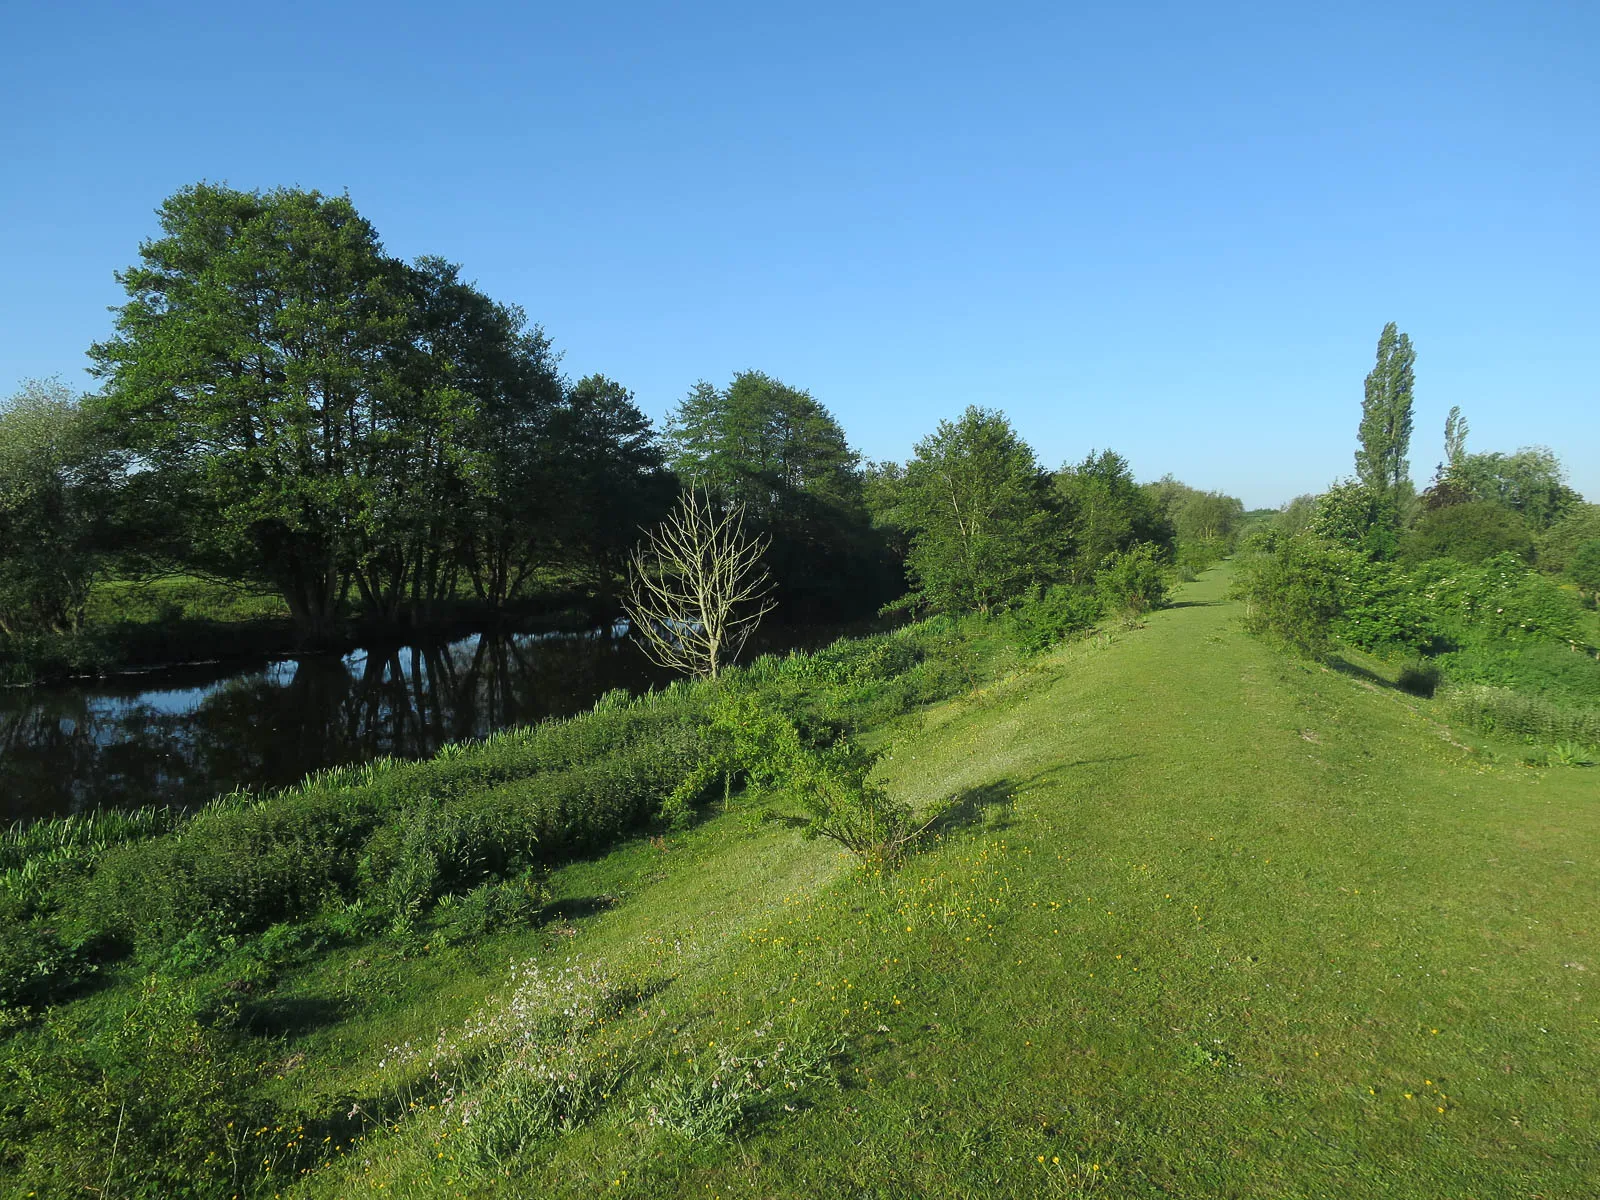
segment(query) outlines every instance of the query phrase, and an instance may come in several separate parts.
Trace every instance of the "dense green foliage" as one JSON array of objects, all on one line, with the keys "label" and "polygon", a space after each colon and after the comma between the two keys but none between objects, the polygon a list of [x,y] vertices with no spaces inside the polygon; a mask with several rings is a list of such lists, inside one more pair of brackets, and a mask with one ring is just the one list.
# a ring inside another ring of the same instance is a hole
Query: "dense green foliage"
[{"label": "dense green foliage", "polygon": [[702,380],[670,415],[666,436],[671,465],[682,479],[707,487],[724,503],[745,505],[752,533],[771,539],[766,561],[776,583],[780,609],[790,619],[841,619],[872,611],[893,595],[898,573],[867,512],[858,457],[831,413],[809,394],[756,371],[744,371],[722,389]]},{"label": "dense green foliage", "polygon": [[1568,561],[1567,574],[1579,587],[1589,594],[1592,605],[1600,606],[1600,537],[1579,544]]},{"label": "dense green foliage", "polygon": [[[1062,499],[1071,549],[1066,571],[1074,583],[1085,583],[1115,557],[1147,544],[1164,559],[1170,556],[1174,540],[1173,524],[1155,496],[1135,483],[1127,459],[1113,451],[1107,450],[1088,454],[1083,461],[1058,473],[1054,480]],[[1191,527],[1195,545],[1216,539],[1216,524],[1222,517],[1195,513],[1198,519]]]},{"label": "dense green foliage", "polygon": [[1468,502],[1426,510],[1401,540],[1400,555],[1405,561],[1417,563],[1446,557],[1466,563],[1480,563],[1502,554],[1510,554],[1524,563],[1531,562],[1534,556],[1533,536],[1526,523],[1518,514],[1498,504],[1485,501]]},{"label": "dense green foliage", "polygon": [[[1591,736],[1600,698],[1600,662],[1579,599],[1600,585],[1600,568],[1585,576],[1585,541],[1595,530],[1593,510],[1565,485],[1560,463],[1550,451],[1534,447],[1510,454],[1466,452],[1467,422],[1456,407],[1445,422],[1445,459],[1433,484],[1413,507],[1399,486],[1344,480],[1316,498],[1301,498],[1283,510],[1271,528],[1253,535],[1235,586],[1246,601],[1246,624],[1315,658],[1329,658],[1340,645],[1406,662],[1401,684],[1425,696],[1441,690],[1462,720],[1535,740],[1581,741]],[[1369,439],[1389,436],[1372,421],[1390,377],[1410,388],[1411,352],[1394,340],[1369,383],[1358,459],[1370,464]],[[1553,576],[1565,573],[1579,594]]]},{"label": "dense green foliage", "polygon": [[1270,534],[1247,546],[1236,579],[1236,596],[1244,601],[1243,623],[1253,632],[1270,637],[1302,654],[1317,658],[1324,657],[1332,646],[1334,622],[1343,614],[1341,567],[1347,562],[1348,551],[1329,550],[1305,534],[1275,536]]},{"label": "dense green foliage", "polygon": [[1463,454],[1446,466],[1436,488],[1437,502],[1446,503],[1473,500],[1495,504],[1515,512],[1535,531],[1548,530],[1582,499],[1565,484],[1564,472],[1553,451],[1543,447],[1526,447],[1511,454],[1491,453]]},{"label": "dense green foliage", "polygon": [[257,194],[200,184],[170,197],[161,208],[162,236],[141,246],[141,263],[119,276],[130,298],[117,312],[117,334],[91,351],[106,387],[97,407],[144,468],[129,479],[147,516],[150,552],[231,578],[261,580],[282,594],[297,625],[311,638],[328,637],[349,595],[374,617],[423,619],[468,576],[479,596],[498,606],[516,595],[533,568],[573,541],[602,563],[607,553],[590,524],[613,492],[639,503],[659,462],[629,396],[600,379],[569,390],[558,376],[549,342],[519,311],[492,301],[460,279],[457,267],[430,257],[409,265],[390,258],[349,200],[289,189]]},{"label": "dense green foliage", "polygon": [[1057,498],[1030,447],[1019,438],[1003,414],[970,406],[957,421],[941,421],[936,431],[920,441],[898,487],[894,519],[911,534],[907,565],[914,588],[913,601],[935,612],[989,611],[1058,576],[1068,548]]},{"label": "dense green foliage", "polygon": [[114,495],[113,462],[91,417],[68,389],[58,383],[28,384],[0,410],[0,632],[10,636],[76,632],[81,627],[92,586],[105,567],[113,537],[106,518]]},{"label": "dense green foliage", "polygon": [[1600,541],[1600,504],[1581,503],[1571,506],[1562,518],[1538,538],[1538,561],[1541,569],[1557,574],[1566,572],[1579,547],[1589,542]]}]

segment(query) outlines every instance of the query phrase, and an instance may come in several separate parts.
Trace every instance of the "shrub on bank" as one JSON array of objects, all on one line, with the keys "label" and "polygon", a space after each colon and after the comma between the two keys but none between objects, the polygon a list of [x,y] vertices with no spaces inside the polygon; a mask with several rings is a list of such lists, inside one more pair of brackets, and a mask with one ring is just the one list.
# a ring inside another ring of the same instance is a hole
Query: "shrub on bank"
[{"label": "shrub on bank", "polygon": [[1059,585],[1016,607],[1010,615],[1017,647],[1028,653],[1040,653],[1073,635],[1091,628],[1103,615],[1103,602],[1097,593],[1084,588],[1075,588]]},{"label": "shrub on bank", "polygon": [[1334,623],[1343,613],[1342,567],[1353,552],[1332,549],[1307,535],[1260,539],[1242,555],[1233,594],[1245,604],[1244,622],[1247,629],[1308,657],[1321,659],[1330,652],[1334,639]]}]

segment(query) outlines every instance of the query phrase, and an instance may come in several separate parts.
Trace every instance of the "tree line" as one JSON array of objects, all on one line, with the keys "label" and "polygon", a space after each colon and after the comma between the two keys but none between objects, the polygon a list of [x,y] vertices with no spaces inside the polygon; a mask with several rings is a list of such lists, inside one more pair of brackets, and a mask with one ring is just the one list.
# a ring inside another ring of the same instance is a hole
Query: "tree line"
[{"label": "tree line", "polygon": [[1591,625],[1582,612],[1600,597],[1600,509],[1569,486],[1557,454],[1538,445],[1507,452],[1469,450],[1469,423],[1459,407],[1451,409],[1444,425],[1442,455],[1429,484],[1419,492],[1409,474],[1415,353],[1408,337],[1389,324],[1380,337],[1375,365],[1366,380],[1354,474],[1317,495],[1298,497],[1246,540],[1238,587],[1251,627],[1314,657],[1326,656],[1346,645],[1399,662],[1401,685],[1428,696],[1442,689],[1449,705],[1469,724],[1557,744],[1591,741],[1600,725],[1600,673]]},{"label": "tree line", "polygon": [[615,612],[639,530],[658,526],[688,485],[747,515],[784,616],[793,621],[845,621],[896,602],[902,611],[989,611],[1052,585],[1083,586],[1114,557],[1134,550],[1167,564],[1183,549],[1195,563],[1224,550],[1243,516],[1239,501],[1168,480],[1140,487],[1122,456],[1104,450],[1060,471],[1047,471],[1001,413],[974,407],[921,441],[909,463],[864,463],[829,410],[808,392],[751,369],[722,386],[699,381],[657,432],[625,386],[601,374],[569,381],[548,335],[519,308],[489,298],[443,258],[396,259],[348,199],[288,188],[255,193],[202,182],[170,196],[158,210],[159,233],[139,246],[137,263],[116,275],[127,297],[114,311],[112,335],[89,349],[97,390],[82,396],[59,382],[29,383],[0,413],[0,632],[77,631],[92,587],[105,578],[185,571],[278,593],[305,642],[327,641],[349,617],[392,627],[423,625],[467,601],[494,613],[560,587],[586,595],[597,614]]},{"label": "tree line", "polygon": [[1600,552],[1600,508],[1569,486],[1561,459],[1547,446],[1525,446],[1513,451],[1472,451],[1468,449],[1469,423],[1459,406],[1451,407],[1443,429],[1442,453],[1429,484],[1419,492],[1409,475],[1416,354],[1408,336],[1389,323],[1380,336],[1374,370],[1367,376],[1353,476],[1337,481],[1321,494],[1300,496],[1285,505],[1276,523],[1284,534],[1308,533],[1360,551],[1374,560],[1412,565],[1442,558],[1475,565],[1506,554],[1521,565],[1577,582],[1589,593],[1600,587],[1581,564]]}]

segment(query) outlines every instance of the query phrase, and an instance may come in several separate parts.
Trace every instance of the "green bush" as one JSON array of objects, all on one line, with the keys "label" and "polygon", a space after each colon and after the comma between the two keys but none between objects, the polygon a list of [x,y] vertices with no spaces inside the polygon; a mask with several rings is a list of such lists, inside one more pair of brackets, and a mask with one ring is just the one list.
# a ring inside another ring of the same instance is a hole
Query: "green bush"
[{"label": "green bush", "polygon": [[1402,665],[1397,678],[1397,685],[1406,692],[1425,698],[1433,698],[1441,679],[1441,672],[1437,664],[1423,660]]},{"label": "green bush", "polygon": [[210,1197],[245,1193],[252,1170],[260,1171],[263,1153],[282,1155],[285,1147],[276,1135],[270,1144],[251,1137],[258,1125],[239,1097],[252,1068],[234,1057],[222,1036],[196,1020],[194,998],[184,987],[153,977],[145,983],[137,1003],[106,1027],[93,1029],[57,1021],[0,1043],[0,1176],[16,1187],[15,1195],[49,1197],[112,1195],[133,1200]]},{"label": "green bush", "polygon": [[753,693],[724,690],[718,695],[712,713],[711,752],[685,781],[692,788],[702,788],[717,777],[738,777],[749,782],[758,793],[782,807],[769,815],[801,830],[807,838],[823,837],[840,845],[867,862],[893,862],[916,835],[910,806],[894,799],[870,777],[881,753],[868,751],[844,735],[823,746],[808,737],[792,717]]},{"label": "green bush", "polygon": [[1263,539],[1242,556],[1232,595],[1244,601],[1246,629],[1278,642],[1296,652],[1316,659],[1325,656],[1332,649],[1334,623],[1343,613],[1342,569],[1349,560],[1349,552],[1330,551],[1314,537],[1304,534],[1287,537]]},{"label": "green bush", "polygon": [[267,799],[247,809],[204,811],[174,834],[108,850],[69,908],[91,930],[134,945],[169,946],[196,928],[247,933],[315,911],[330,892],[347,891],[355,878],[360,849],[381,812],[373,789],[310,790]]},{"label": "green bush", "polygon": [[1332,627],[1337,639],[1381,655],[1426,653],[1435,648],[1438,636],[1430,609],[1419,592],[1416,581],[1392,564],[1372,560],[1364,555],[1330,550],[1338,571],[1340,615]]},{"label": "green bush", "polygon": [[1501,555],[1473,566],[1442,559],[1420,565],[1414,572],[1419,593],[1430,609],[1435,629],[1457,649],[1475,646],[1501,646],[1509,642],[1581,642],[1583,635],[1581,605],[1555,582],[1527,567],[1510,555]]},{"label": "green bush", "polygon": [[1579,545],[1573,553],[1567,568],[1567,575],[1588,597],[1591,605],[1600,605],[1600,539],[1593,539]]},{"label": "green bush", "polygon": [[1487,501],[1470,501],[1432,509],[1424,513],[1413,528],[1402,537],[1400,551],[1401,559],[1413,564],[1444,558],[1470,564],[1482,563],[1503,554],[1509,554],[1524,563],[1532,562],[1535,543],[1526,521],[1516,512],[1500,504]]},{"label": "green bush", "polygon": [[1145,541],[1110,556],[1094,577],[1094,584],[1103,608],[1107,612],[1137,618],[1161,606],[1165,601],[1168,589],[1167,568],[1161,547]]},{"label": "green bush", "polygon": [[1027,654],[1040,653],[1073,635],[1090,628],[1100,619],[1103,609],[1102,601],[1096,593],[1083,589],[1057,585],[1016,607],[1009,615],[1016,645]]},{"label": "green bush", "polygon": [[545,875],[540,871],[530,869],[512,878],[492,883],[484,883],[463,894],[447,894],[439,899],[435,915],[439,930],[450,940],[468,940],[533,921],[543,909],[550,895]]},{"label": "green bush", "polygon": [[94,972],[94,963],[82,945],[65,942],[55,929],[38,920],[24,922],[0,921],[0,1007],[39,1007],[53,1000]]},{"label": "green bush", "polygon": [[1480,644],[1442,655],[1436,660],[1445,674],[1455,683],[1480,683],[1512,688],[1528,694],[1544,696],[1555,701],[1565,700],[1582,704],[1600,704],[1600,663],[1586,651],[1570,644],[1555,642],[1510,642],[1498,644]]},{"label": "green bush", "polygon": [[1537,542],[1538,564],[1541,570],[1558,575],[1568,572],[1572,558],[1580,545],[1600,539],[1600,504],[1582,503],[1571,506],[1562,517],[1539,537]]}]

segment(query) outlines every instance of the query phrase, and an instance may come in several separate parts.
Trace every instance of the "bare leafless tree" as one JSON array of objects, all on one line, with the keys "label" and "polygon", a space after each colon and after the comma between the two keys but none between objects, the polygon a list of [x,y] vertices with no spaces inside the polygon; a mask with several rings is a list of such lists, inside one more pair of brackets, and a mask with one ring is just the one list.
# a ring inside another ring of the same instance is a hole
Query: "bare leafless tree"
[{"label": "bare leafless tree", "polygon": [[693,487],[681,497],[677,510],[656,530],[647,534],[631,555],[628,594],[623,607],[651,659],[664,667],[714,679],[735,658],[758,622],[775,607],[769,573],[760,561],[771,540],[765,537],[749,537],[744,530],[744,505],[735,503],[719,513],[706,490]]}]

